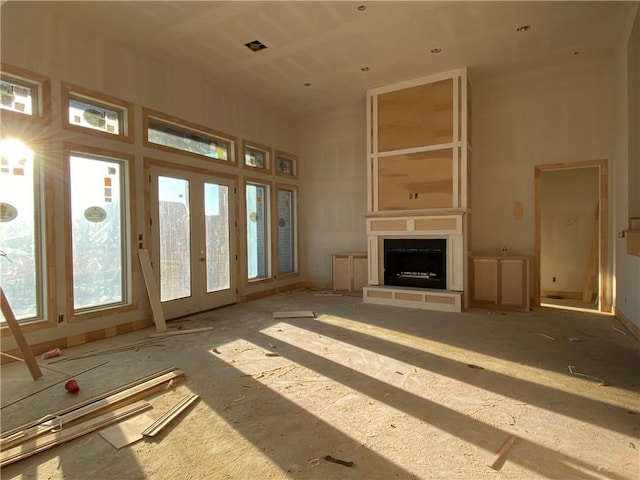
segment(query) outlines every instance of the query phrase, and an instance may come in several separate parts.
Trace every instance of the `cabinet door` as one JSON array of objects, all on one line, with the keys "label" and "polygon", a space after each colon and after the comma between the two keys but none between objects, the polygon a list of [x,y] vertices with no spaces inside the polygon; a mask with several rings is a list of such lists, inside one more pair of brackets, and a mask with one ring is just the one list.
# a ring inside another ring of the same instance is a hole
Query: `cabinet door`
[{"label": "cabinet door", "polygon": [[527,305],[528,287],[526,276],[526,261],[522,259],[500,259],[500,275],[501,305],[516,306],[523,307]]},{"label": "cabinet door", "polygon": [[353,256],[353,291],[362,292],[364,286],[368,286],[368,266],[367,257],[361,256]]},{"label": "cabinet door", "polygon": [[472,266],[473,274],[472,302],[489,302],[494,304],[498,304],[498,263],[496,259],[490,259],[478,258],[472,260]]},{"label": "cabinet door", "polygon": [[351,283],[350,260],[348,256],[333,255],[333,291],[350,291],[351,287]]}]

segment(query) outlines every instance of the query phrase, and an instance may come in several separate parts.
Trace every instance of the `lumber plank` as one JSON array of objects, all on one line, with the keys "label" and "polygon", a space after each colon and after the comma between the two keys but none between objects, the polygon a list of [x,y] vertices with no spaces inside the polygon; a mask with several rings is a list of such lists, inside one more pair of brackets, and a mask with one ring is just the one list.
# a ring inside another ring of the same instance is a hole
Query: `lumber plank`
[{"label": "lumber plank", "polygon": [[163,375],[107,397],[76,409],[62,415],[57,416],[53,419],[45,421],[38,425],[26,430],[24,435],[17,437],[13,437],[0,440],[0,449],[5,450],[40,436],[44,435],[53,428],[63,428],[77,420],[90,418],[106,412],[112,411],[123,404],[128,404],[141,399],[164,387],[165,384],[179,376],[172,372]]},{"label": "lumber plank", "polygon": [[14,434],[41,424],[53,418],[62,416],[70,412],[123,391],[127,390],[138,385],[166,374],[174,372],[177,375],[170,381],[176,381],[184,379],[184,373],[174,367],[171,367],[146,376],[116,388],[90,398],[78,403],[49,414],[41,419],[30,422],[1,433],[0,438],[4,439]]},{"label": "lumber plank", "polygon": [[315,318],[316,316],[313,311],[289,311],[285,312],[273,312],[273,318],[276,319],[299,318]]},{"label": "lumber plank", "polygon": [[146,249],[139,249],[138,253],[148,297],[149,299],[153,317],[157,332],[166,332],[167,330],[166,322],[160,300],[159,291],[155,279],[148,250]]},{"label": "lumber plank", "polygon": [[35,380],[43,376],[39,367],[24,335],[18,323],[2,288],[0,286],[0,307],[3,315],[21,353],[25,363],[34,381]]},{"label": "lumber plank", "polygon": [[115,448],[119,449],[143,439],[142,431],[154,423],[154,418],[145,413],[128,419],[116,424],[103,429],[98,433]]},{"label": "lumber plank", "polygon": [[187,408],[200,397],[196,394],[192,394],[184,398],[146,429],[142,433],[143,436],[153,437],[161,431]]},{"label": "lumber plank", "polygon": [[99,416],[75,426],[56,431],[32,440],[29,442],[7,450],[2,451],[0,455],[0,468],[5,466],[51,448],[102,428],[117,422],[124,418],[151,408],[151,406],[148,402],[140,401]]},{"label": "lumber plank", "polygon": [[511,447],[519,438],[513,434],[503,445],[500,449],[487,465],[492,469],[497,470],[496,465],[504,456]]},{"label": "lumber plank", "polygon": [[213,330],[213,327],[204,327],[202,328],[198,328],[185,330],[169,331],[152,334],[149,335],[150,338],[167,337],[169,336],[180,335],[196,333]]}]

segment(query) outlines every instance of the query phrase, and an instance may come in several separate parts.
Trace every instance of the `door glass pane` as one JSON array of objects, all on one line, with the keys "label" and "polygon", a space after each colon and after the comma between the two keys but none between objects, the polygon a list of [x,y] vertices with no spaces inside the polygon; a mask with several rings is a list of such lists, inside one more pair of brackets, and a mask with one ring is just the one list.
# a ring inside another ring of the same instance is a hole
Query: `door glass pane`
[{"label": "door glass pane", "polygon": [[123,211],[125,202],[122,191],[124,170],[121,162],[109,159],[88,158],[72,155],[70,159],[73,283],[74,309],[82,309],[124,302],[124,256],[123,246],[124,230]]},{"label": "door glass pane", "polygon": [[160,272],[160,294],[162,302],[191,296],[191,254],[190,239],[189,180],[158,176],[158,181]]},{"label": "door glass pane", "polygon": [[266,213],[267,211],[266,201],[267,197],[267,188],[263,185],[247,184],[246,188],[247,226],[247,248],[248,280],[264,278],[267,276],[268,248],[267,242],[268,238]]},{"label": "door glass pane", "polygon": [[[32,150],[17,140],[7,139],[0,142],[0,275],[1,285],[17,319],[29,319],[41,317],[39,295],[41,291],[39,271],[40,261],[40,230],[38,226],[39,211],[36,207],[35,194],[34,155]],[[5,320],[0,313],[0,319]]]},{"label": "door glass pane", "polygon": [[277,198],[278,196],[278,269],[279,273],[290,273],[294,272],[294,234],[293,195],[293,191],[285,189],[278,189]]},{"label": "door glass pane", "polygon": [[229,186],[223,185],[204,183],[205,221],[206,265],[207,293],[223,290],[230,288],[230,257],[229,207],[228,202]]}]

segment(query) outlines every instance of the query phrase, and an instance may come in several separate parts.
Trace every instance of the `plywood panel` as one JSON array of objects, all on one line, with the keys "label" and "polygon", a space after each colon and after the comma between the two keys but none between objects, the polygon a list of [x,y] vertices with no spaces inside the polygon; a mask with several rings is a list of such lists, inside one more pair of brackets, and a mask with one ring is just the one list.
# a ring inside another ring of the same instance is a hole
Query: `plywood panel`
[{"label": "plywood panel", "polygon": [[472,259],[473,271],[472,284],[472,301],[498,303],[498,262],[494,259]]},{"label": "plywood panel", "polygon": [[416,231],[443,230],[451,230],[455,231],[457,228],[457,223],[455,218],[431,218],[427,219],[415,219],[414,226]]},{"label": "plywood panel", "polygon": [[397,300],[416,301],[420,302],[422,299],[422,295],[420,294],[398,292],[395,293],[395,299]]},{"label": "plywood panel", "polygon": [[378,151],[383,152],[409,148],[448,143],[453,142],[453,78],[386,93],[378,96]]},{"label": "plywood panel", "polygon": [[407,231],[407,225],[406,220],[372,220],[370,223],[370,227],[371,231]]},{"label": "plywood panel", "polygon": [[528,295],[528,290],[525,294],[525,260],[500,260],[500,270],[501,304],[505,305],[520,306],[525,306],[527,302],[524,295]]},{"label": "plywood panel", "polygon": [[440,150],[392,156],[379,158],[378,165],[378,204],[379,210],[429,209],[438,208],[453,208],[453,148]]},{"label": "plywood panel", "polygon": [[357,292],[361,292],[364,286],[368,285],[368,261],[367,256],[359,257],[353,256],[353,291]]},{"label": "plywood panel", "polygon": [[455,305],[455,299],[454,297],[444,296],[430,295],[426,295],[424,300],[428,303],[435,303],[444,304]]},{"label": "plywood panel", "polygon": [[371,290],[367,291],[367,297],[392,299],[393,295],[394,294],[390,291],[381,291]]}]

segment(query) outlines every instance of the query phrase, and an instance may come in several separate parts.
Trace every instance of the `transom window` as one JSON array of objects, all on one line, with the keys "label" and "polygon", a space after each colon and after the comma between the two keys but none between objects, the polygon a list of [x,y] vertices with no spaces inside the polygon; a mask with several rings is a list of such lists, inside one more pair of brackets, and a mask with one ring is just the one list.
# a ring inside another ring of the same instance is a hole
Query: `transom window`
[{"label": "transom window", "polygon": [[67,128],[80,130],[86,133],[96,134],[127,141],[132,141],[133,130],[132,126],[132,105],[124,101],[63,82],[62,87],[63,104],[67,106],[65,112],[63,125]]},{"label": "transom window", "polygon": [[36,119],[48,122],[50,117],[50,83],[47,77],[16,67],[3,63],[0,74],[0,108],[11,115],[17,114],[19,117]]},{"label": "transom window", "polygon": [[297,178],[298,174],[297,169],[297,156],[278,151],[275,151],[275,170],[277,175],[285,176],[288,177]]},{"label": "transom window", "polygon": [[180,151],[199,156],[226,162],[235,162],[235,140],[231,137],[226,137],[211,133],[204,128],[194,128],[185,125],[188,122],[180,123],[158,116],[145,113],[146,129],[146,141],[149,146],[157,146]]},{"label": "transom window", "polygon": [[243,166],[246,168],[252,168],[258,170],[271,171],[271,148],[243,141],[244,162]]}]

